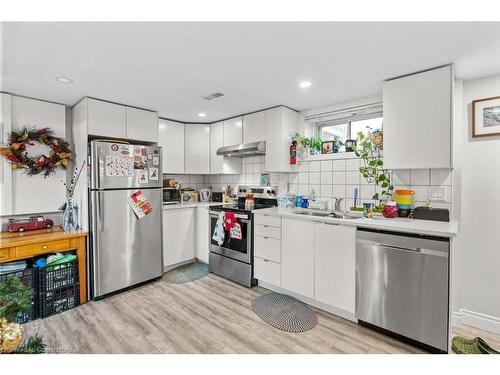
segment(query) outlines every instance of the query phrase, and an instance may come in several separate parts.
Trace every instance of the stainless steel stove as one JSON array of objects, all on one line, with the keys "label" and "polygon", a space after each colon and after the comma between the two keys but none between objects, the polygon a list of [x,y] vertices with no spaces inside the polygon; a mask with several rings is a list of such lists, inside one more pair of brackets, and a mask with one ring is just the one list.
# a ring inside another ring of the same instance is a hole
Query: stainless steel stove
[{"label": "stainless steel stove", "polygon": [[[256,286],[256,282],[253,276],[253,213],[255,210],[277,206],[277,186],[245,186],[238,187],[238,202],[232,205],[224,205],[212,206],[210,209],[210,243],[209,266],[209,271],[248,287]],[[241,238],[231,237],[231,231],[224,229],[224,238],[217,240],[213,237],[217,227],[217,223],[221,214],[225,217],[228,212],[234,213],[235,220],[241,228]],[[245,209],[245,201],[247,193],[254,193],[255,206],[253,210],[249,210]]]}]

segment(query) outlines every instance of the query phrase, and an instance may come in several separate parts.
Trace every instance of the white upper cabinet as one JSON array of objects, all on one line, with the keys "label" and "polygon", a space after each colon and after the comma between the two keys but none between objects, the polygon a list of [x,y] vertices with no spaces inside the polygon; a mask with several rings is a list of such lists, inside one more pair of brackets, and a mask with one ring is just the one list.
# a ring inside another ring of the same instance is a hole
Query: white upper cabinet
[{"label": "white upper cabinet", "polygon": [[224,146],[230,146],[240,144],[243,142],[242,132],[243,124],[243,118],[241,116],[230,119],[224,121]]},{"label": "white upper cabinet", "polygon": [[261,141],[265,141],[266,135],[266,111],[260,111],[247,115],[243,116],[243,143],[247,143]]},{"label": "white upper cabinet", "polygon": [[297,219],[282,218],[282,232],[281,287],[288,290],[306,297],[314,298],[314,222]]},{"label": "white upper cabinet", "polygon": [[157,112],[139,109],[130,107],[126,107],[126,129],[127,139],[158,143],[158,116]]},{"label": "white upper cabinet", "polygon": [[210,125],[210,174],[223,174],[223,156],[216,155],[217,150],[224,145],[223,137],[224,135],[224,122],[218,122]]},{"label": "white upper cabinet", "polygon": [[383,84],[383,101],[384,121],[383,125],[384,137],[384,166],[391,169],[426,168],[451,168],[451,136],[453,71],[451,66],[444,67],[387,81]]},{"label": "white upper cabinet", "polygon": [[210,125],[206,124],[185,124],[185,174],[210,174]]},{"label": "white upper cabinet", "polygon": [[159,119],[158,124],[158,144],[162,149],[163,173],[176,174],[184,174],[184,159],[185,155],[184,148],[184,124],[168,120]]},{"label": "white upper cabinet", "polygon": [[242,163],[240,158],[217,155],[217,151],[220,147],[233,145],[242,143],[242,120],[240,116],[236,118],[227,120],[220,122],[214,123],[210,125],[210,150],[210,174],[241,174],[241,165]]},{"label": "white upper cabinet", "polygon": [[88,134],[93,135],[127,139],[126,118],[126,107],[122,105],[88,98]]},{"label": "white upper cabinet", "polygon": [[289,150],[293,133],[299,130],[300,121],[304,121],[303,116],[295,111],[285,107],[282,106],[266,110],[266,158],[266,171],[271,172],[293,172],[292,167],[289,162],[290,158]]},{"label": "white upper cabinet", "polygon": [[356,228],[351,226],[335,225],[324,223],[316,223],[315,228],[314,246],[315,252],[315,277],[314,300],[321,302],[336,308],[347,314],[349,318],[354,317],[355,311],[355,254]]}]

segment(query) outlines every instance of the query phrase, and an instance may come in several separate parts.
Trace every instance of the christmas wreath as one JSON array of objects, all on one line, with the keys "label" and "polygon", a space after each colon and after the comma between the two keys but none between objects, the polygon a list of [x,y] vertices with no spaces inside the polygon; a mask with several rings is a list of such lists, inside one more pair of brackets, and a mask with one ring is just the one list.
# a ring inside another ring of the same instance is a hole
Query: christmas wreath
[{"label": "christmas wreath", "polygon": [[[49,128],[35,129],[36,128],[29,129],[25,127],[18,131],[14,131],[10,133],[8,141],[8,147],[4,147],[0,148],[0,154],[5,156],[13,169],[24,169],[28,175],[37,175],[41,174],[46,177],[53,173],[59,168],[65,169],[69,164],[72,153],[69,147],[69,143],[63,139],[56,137],[54,131]],[[44,144],[52,148],[49,156],[41,154],[34,157],[29,157],[26,150],[28,146],[33,146],[35,142]]]}]

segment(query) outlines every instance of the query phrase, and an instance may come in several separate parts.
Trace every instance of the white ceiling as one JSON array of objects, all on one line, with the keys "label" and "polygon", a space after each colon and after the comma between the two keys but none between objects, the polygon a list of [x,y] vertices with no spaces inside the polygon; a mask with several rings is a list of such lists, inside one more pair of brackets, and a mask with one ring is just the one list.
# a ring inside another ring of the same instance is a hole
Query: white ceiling
[{"label": "white ceiling", "polygon": [[[4,23],[3,40],[4,55],[3,78],[4,91],[73,105],[86,95],[159,111],[160,116],[185,121],[212,121],[280,104],[302,110],[380,93],[383,79],[455,62],[457,78],[470,78],[500,73],[500,22],[492,23],[304,23],[149,23],[131,22],[127,23]],[[226,96],[210,102],[203,101],[201,96],[222,90]],[[74,80],[73,85],[56,82],[55,76],[65,76]],[[300,89],[297,84],[304,79],[313,83],[309,89]],[[207,118],[199,119],[197,112],[207,112]]]}]

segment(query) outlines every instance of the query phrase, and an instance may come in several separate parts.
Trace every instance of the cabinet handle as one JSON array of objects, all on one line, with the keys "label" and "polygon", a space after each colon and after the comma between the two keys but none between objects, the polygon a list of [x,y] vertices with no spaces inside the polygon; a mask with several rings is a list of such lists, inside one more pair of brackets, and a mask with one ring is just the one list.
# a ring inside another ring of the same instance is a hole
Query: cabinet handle
[{"label": "cabinet handle", "polygon": [[45,250],[49,248],[48,247],[47,245],[43,245],[42,248],[43,249]]},{"label": "cabinet handle", "polygon": [[268,228],[270,226],[268,225],[263,225],[263,227]]},{"label": "cabinet handle", "polygon": [[264,262],[269,262],[269,260],[267,259],[263,259]]},{"label": "cabinet handle", "polygon": [[265,239],[269,239],[269,237],[267,236],[262,237]]},{"label": "cabinet handle", "polygon": [[327,225],[337,226],[341,225],[338,223],[326,222],[322,222]]}]

